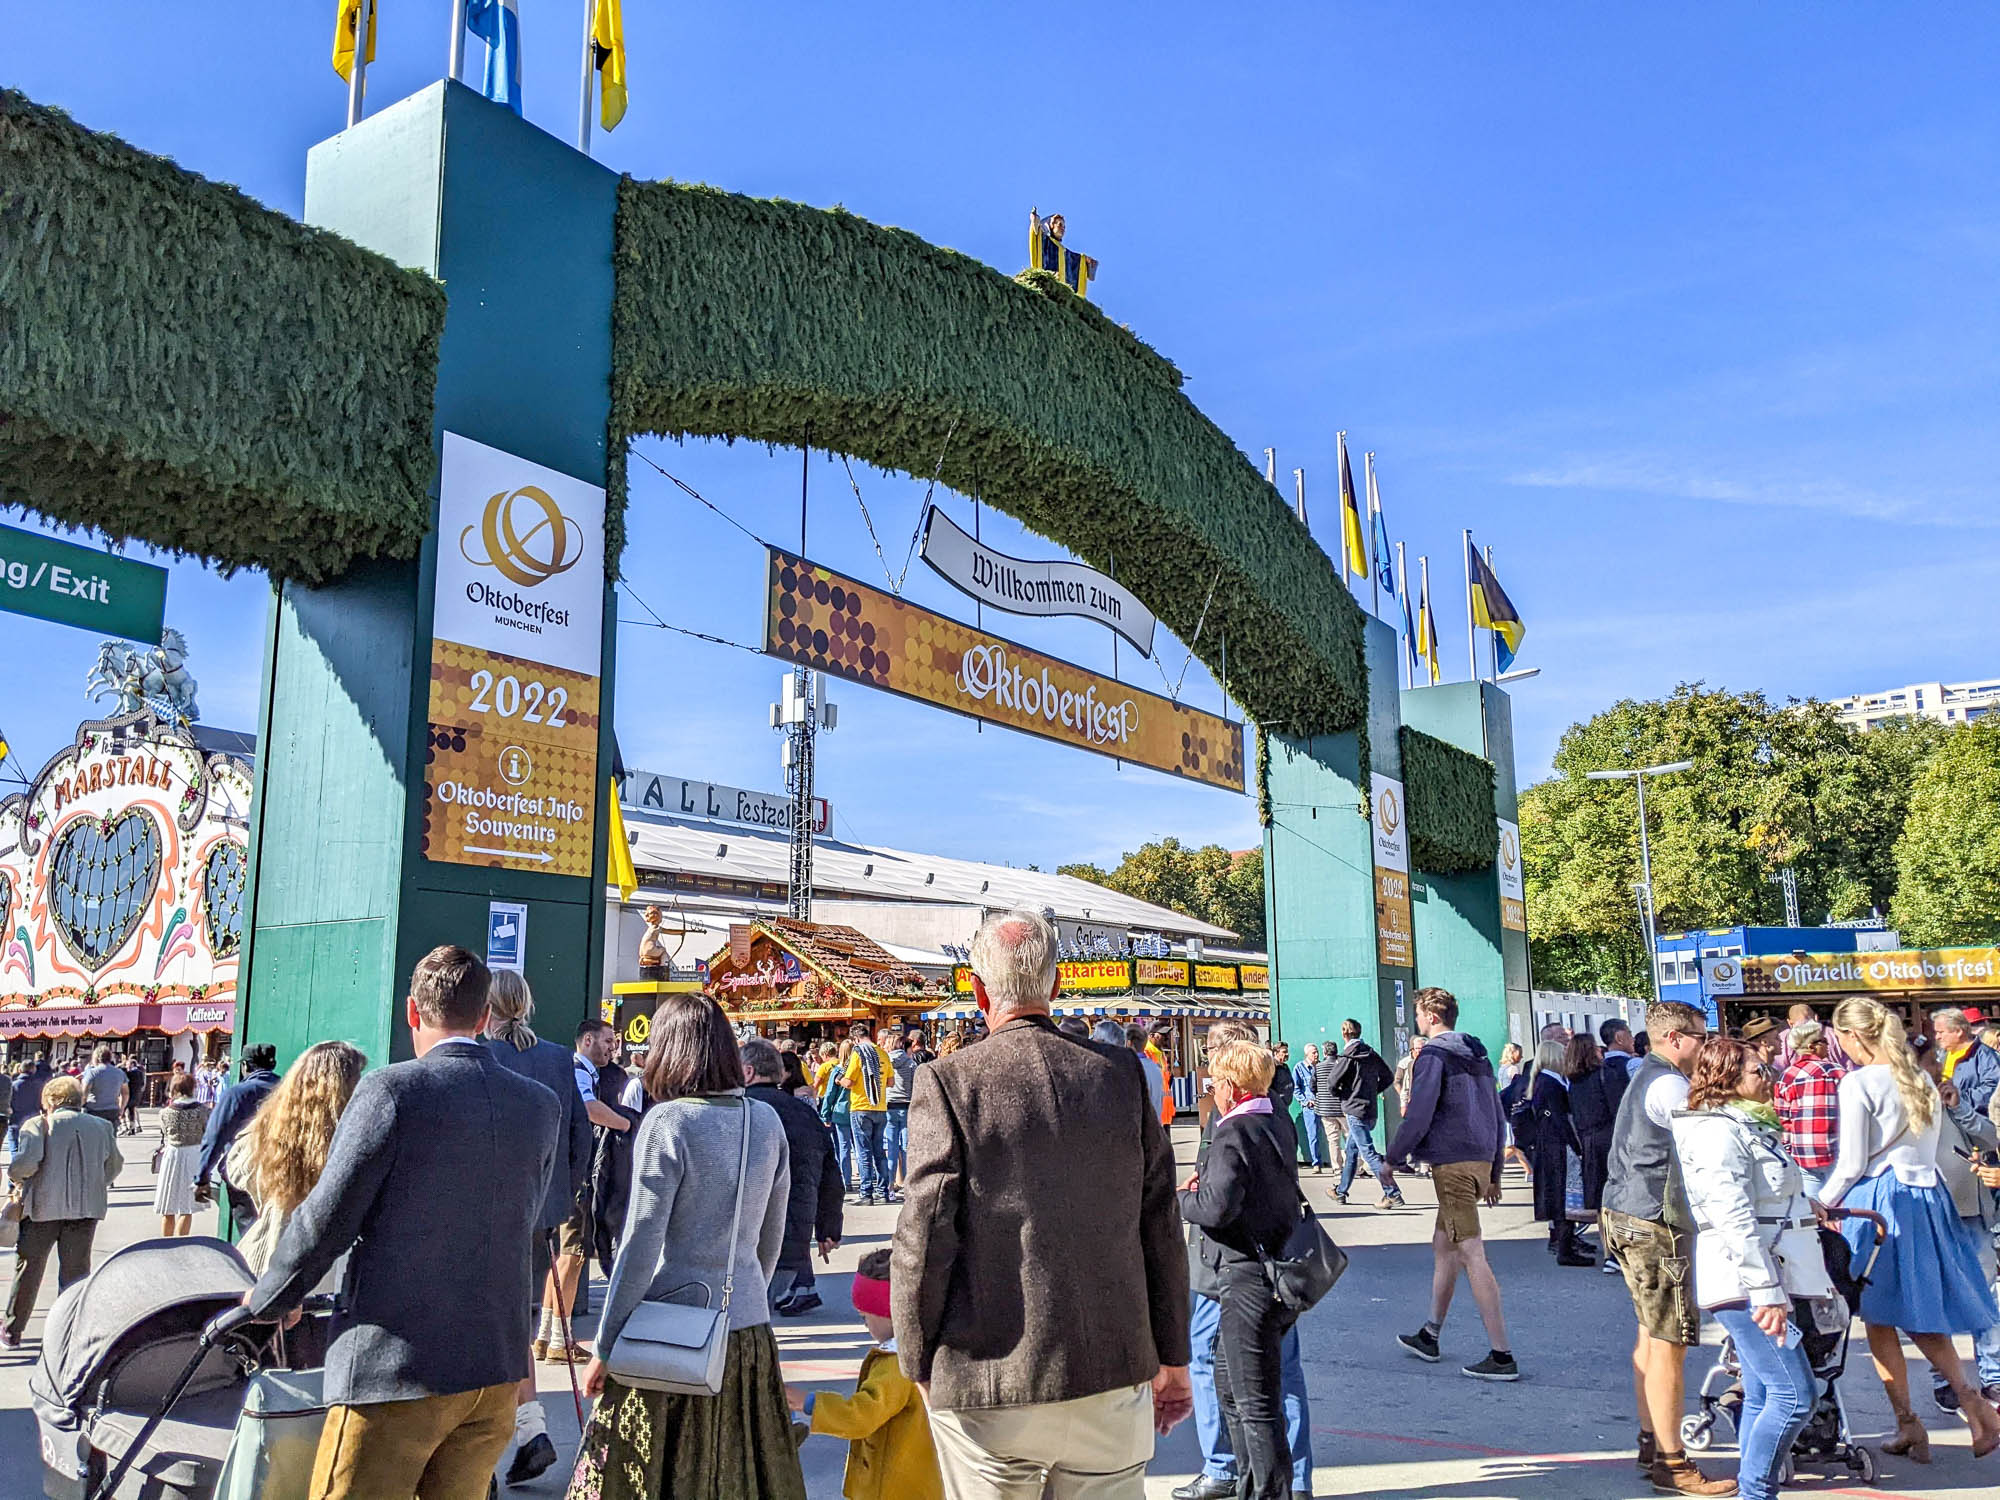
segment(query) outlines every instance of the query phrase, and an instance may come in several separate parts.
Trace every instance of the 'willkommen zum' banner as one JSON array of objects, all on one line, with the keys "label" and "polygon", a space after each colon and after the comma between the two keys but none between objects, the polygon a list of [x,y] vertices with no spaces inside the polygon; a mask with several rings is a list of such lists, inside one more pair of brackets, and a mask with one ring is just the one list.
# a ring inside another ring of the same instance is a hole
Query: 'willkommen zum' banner
[{"label": "'willkommen zum' banner", "polygon": [[771,548],[764,650],[775,657],[1021,731],[1239,792],[1244,788],[1243,724],[1181,705],[1008,641]]}]

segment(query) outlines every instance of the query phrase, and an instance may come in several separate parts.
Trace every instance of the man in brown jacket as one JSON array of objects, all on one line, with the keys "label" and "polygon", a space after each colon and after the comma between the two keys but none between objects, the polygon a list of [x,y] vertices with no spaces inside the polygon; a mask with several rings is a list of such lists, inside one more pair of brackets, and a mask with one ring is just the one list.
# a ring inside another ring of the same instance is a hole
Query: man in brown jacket
[{"label": "man in brown jacket", "polygon": [[1169,1141],[1152,1108],[1136,1055],[1060,1033],[1049,1015],[1058,986],[1055,933],[1040,915],[1016,910],[987,918],[972,945],[974,992],[991,1028],[988,1038],[917,1070],[909,1114],[906,1195],[894,1242],[891,1292],[901,1368],[925,1390],[947,1496],[1038,1500],[1047,1485],[1063,1500],[1139,1500],[1154,1441],[1191,1410],[1188,1280]]}]

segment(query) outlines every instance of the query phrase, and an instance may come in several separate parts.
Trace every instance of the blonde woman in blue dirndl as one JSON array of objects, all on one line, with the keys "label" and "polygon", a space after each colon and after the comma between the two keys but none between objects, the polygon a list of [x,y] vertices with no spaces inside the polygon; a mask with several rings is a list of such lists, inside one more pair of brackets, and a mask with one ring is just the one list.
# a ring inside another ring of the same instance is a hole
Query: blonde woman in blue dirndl
[{"label": "blonde woman in blue dirndl", "polygon": [[[1898,1433],[1881,1450],[1922,1464],[1930,1461],[1929,1435],[1912,1408],[1901,1334],[1907,1335],[1957,1393],[1972,1436],[1975,1458],[2000,1449],[2000,1417],[1967,1375],[1954,1349],[1952,1335],[1977,1332],[2000,1320],[1970,1232],[1960,1219],[1936,1166],[1942,1107],[1936,1088],[1917,1062],[1900,1018],[1872,999],[1855,997],[1838,1005],[1832,1028],[1856,1066],[1838,1084],[1837,1156],[1822,1198],[1825,1205],[1871,1211],[1887,1222],[1887,1236],[1860,1305],[1872,1356],[1897,1419]],[[1876,1229],[1867,1221],[1849,1217],[1840,1224],[1860,1268],[1875,1247]]]}]

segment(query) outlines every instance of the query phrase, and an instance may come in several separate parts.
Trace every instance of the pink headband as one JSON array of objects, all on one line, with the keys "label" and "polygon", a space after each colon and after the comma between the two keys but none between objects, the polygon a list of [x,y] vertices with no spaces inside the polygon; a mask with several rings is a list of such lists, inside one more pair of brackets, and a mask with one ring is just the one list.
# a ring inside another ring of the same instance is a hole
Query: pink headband
[{"label": "pink headband", "polygon": [[891,1318],[890,1282],[855,1274],[852,1283],[852,1299],[854,1307],[859,1312],[885,1318]]}]

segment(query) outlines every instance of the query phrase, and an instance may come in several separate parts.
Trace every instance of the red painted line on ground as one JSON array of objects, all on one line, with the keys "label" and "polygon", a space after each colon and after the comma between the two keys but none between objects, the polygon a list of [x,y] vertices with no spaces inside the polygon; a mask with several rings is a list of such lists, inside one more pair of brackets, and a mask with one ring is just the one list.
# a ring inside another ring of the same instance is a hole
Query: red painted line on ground
[{"label": "red painted line on ground", "polygon": [[[1630,1462],[1629,1454],[1606,1455],[1595,1453],[1538,1453],[1484,1445],[1426,1438],[1407,1434],[1343,1429],[1314,1425],[1313,1432],[1365,1441],[1373,1441],[1469,1453],[1488,1458],[1538,1462],[1581,1464]],[[1927,1500],[1925,1497],[1877,1488],[1825,1488],[1801,1486],[1815,1494],[1863,1497],[1867,1500]]]}]

